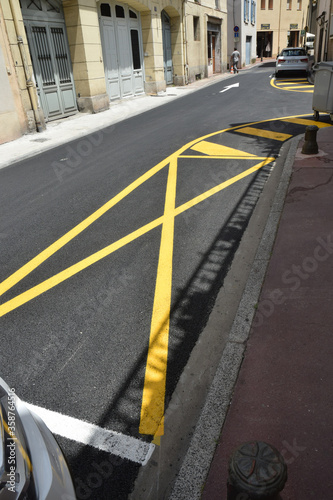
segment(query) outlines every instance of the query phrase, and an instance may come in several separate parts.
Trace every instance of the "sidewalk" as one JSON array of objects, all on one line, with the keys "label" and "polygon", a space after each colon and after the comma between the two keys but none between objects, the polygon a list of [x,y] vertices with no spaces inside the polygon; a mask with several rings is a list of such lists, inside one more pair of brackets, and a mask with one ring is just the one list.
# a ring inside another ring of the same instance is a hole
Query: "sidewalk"
[{"label": "sidewalk", "polygon": [[[227,500],[228,461],[234,450],[243,443],[254,440],[266,442],[276,447],[284,457],[288,467],[288,480],[279,498],[283,500],[333,499],[333,480],[330,467],[333,460],[332,431],[333,413],[333,339],[332,335],[333,315],[333,232],[332,220],[333,204],[333,127],[319,130],[317,138],[320,154],[312,156],[301,155],[302,139],[295,154],[291,158],[290,181],[286,183],[287,191],[276,237],[257,305],[250,285],[248,300],[256,310],[250,331],[246,333],[246,326],[231,333],[230,345],[236,354],[233,359],[241,368],[235,379],[231,403],[226,400],[225,419],[208,475],[203,472],[203,463],[194,471],[206,430],[194,435],[193,444],[187,455],[173,492],[172,499]],[[224,391],[222,374],[233,367],[230,362],[219,368],[201,418],[203,427],[210,426],[209,415],[216,410],[214,395]],[[197,482],[197,475],[202,481],[195,492],[187,480],[192,476],[192,483]],[[267,244],[264,237],[256,263],[262,262],[263,249]],[[215,419],[221,416],[215,411]],[[243,309],[239,314],[245,318]]]}]

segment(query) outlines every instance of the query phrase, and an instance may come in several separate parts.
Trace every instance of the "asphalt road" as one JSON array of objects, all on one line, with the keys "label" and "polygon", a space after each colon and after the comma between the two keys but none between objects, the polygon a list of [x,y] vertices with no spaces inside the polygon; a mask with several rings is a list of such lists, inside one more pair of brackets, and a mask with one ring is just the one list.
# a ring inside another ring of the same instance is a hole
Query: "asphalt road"
[{"label": "asphalt road", "polygon": [[[306,125],[278,119],[282,117],[311,114],[311,94],[283,91],[270,85],[271,67],[262,66],[235,76],[228,84],[240,84],[222,93],[225,84],[216,83],[161,107],[126,120],[104,131],[49,151],[0,171],[1,236],[1,326],[3,345],[1,352],[1,375],[26,402],[55,413],[52,417],[61,424],[58,439],[66,454],[80,499],[127,499],[141,465],[163,433],[163,415],[194,346],[205,326],[254,208],[284,141],[304,131]],[[66,430],[73,421],[79,430],[82,421],[93,425],[89,439],[77,439]],[[102,436],[103,446],[97,445],[100,429],[110,431],[110,435]],[[138,458],[126,453],[138,445]],[[113,445],[113,433],[118,433],[121,444]],[[69,422],[63,416],[78,419]]]}]

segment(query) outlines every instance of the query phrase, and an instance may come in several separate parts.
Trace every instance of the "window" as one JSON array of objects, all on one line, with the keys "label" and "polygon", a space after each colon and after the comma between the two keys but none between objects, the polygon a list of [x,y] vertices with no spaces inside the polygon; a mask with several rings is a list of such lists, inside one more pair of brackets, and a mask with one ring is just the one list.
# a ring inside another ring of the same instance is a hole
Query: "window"
[{"label": "window", "polygon": [[200,41],[200,20],[198,16],[193,16],[193,27],[194,37],[194,41]]},{"label": "window", "polygon": [[292,0],[287,0],[287,10],[291,10],[292,6]]},{"label": "window", "polygon": [[220,10],[220,0],[215,0],[215,8],[216,10]]},{"label": "window", "polygon": [[116,17],[119,18],[125,18],[125,14],[124,9],[122,6],[116,5],[115,9],[116,11]]},{"label": "window", "polygon": [[132,29],[131,30],[131,43],[132,51],[133,65],[133,69],[136,70],[141,68],[140,54],[139,43],[139,39],[138,30]]},{"label": "window", "polygon": [[269,0],[268,4],[268,8],[269,10],[273,10],[273,0]]},{"label": "window", "polygon": [[297,0],[297,10],[302,10],[302,0]]},{"label": "window", "polygon": [[102,3],[100,7],[101,12],[101,16],[110,17],[111,17],[111,10],[110,5],[106,3]]},{"label": "window", "polygon": [[265,10],[266,6],[266,0],[261,0],[261,10]]},{"label": "window", "polygon": [[249,8],[250,0],[244,0],[244,22],[247,23],[249,22],[249,14],[250,6]]},{"label": "window", "polygon": [[129,17],[135,19],[137,19],[137,16],[135,12],[130,9],[129,10]]},{"label": "window", "polygon": [[253,0],[251,0],[251,24],[253,24],[254,25],[256,21],[256,2]]},{"label": "window", "polygon": [[281,52],[281,55],[287,57],[293,57],[306,56],[307,54],[306,50],[305,49],[291,48],[290,49],[286,49]]}]

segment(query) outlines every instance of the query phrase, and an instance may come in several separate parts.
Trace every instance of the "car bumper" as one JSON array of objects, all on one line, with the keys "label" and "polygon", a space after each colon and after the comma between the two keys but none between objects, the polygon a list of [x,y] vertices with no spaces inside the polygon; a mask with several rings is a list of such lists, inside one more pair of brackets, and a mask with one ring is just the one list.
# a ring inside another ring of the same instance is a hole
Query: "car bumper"
[{"label": "car bumper", "polygon": [[[17,478],[26,485],[30,482],[29,491],[33,492],[27,497],[36,500],[76,500],[75,492],[69,471],[64,457],[54,437],[41,419],[30,411],[24,403],[15,395],[15,410],[7,415],[15,415],[15,423],[16,429],[20,429],[20,435],[22,439],[15,437],[16,445],[15,460],[15,466],[20,470],[15,470]],[[0,386],[13,401],[12,391],[0,377]],[[2,499],[2,492],[7,499],[9,481],[3,490],[0,489],[0,500]],[[7,426],[8,422],[2,421],[4,430]],[[25,481],[23,476],[29,472],[29,477]],[[8,435],[3,434],[3,439],[8,440]],[[18,485],[14,488],[17,492]],[[12,499],[16,498],[14,494]]]},{"label": "car bumper", "polygon": [[293,72],[300,71],[309,71],[309,65],[306,63],[282,63],[284,64],[280,64],[276,65],[276,72],[283,71],[295,71]]}]

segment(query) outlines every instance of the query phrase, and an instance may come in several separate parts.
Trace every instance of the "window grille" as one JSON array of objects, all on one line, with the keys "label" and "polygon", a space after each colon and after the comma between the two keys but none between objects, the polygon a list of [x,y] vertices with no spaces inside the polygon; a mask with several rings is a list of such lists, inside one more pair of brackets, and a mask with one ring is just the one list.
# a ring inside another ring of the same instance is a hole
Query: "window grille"
[{"label": "window grille", "polygon": [[55,85],[54,73],[52,65],[51,56],[47,36],[46,28],[44,27],[33,26],[32,29],[33,36],[36,44],[37,52],[37,56],[39,63],[43,85],[47,86],[51,85]]},{"label": "window grille", "polygon": [[51,34],[54,46],[55,56],[60,82],[61,83],[70,83],[71,81],[70,65],[69,64],[68,57],[65,44],[65,36],[64,32],[62,28],[51,28]]}]

